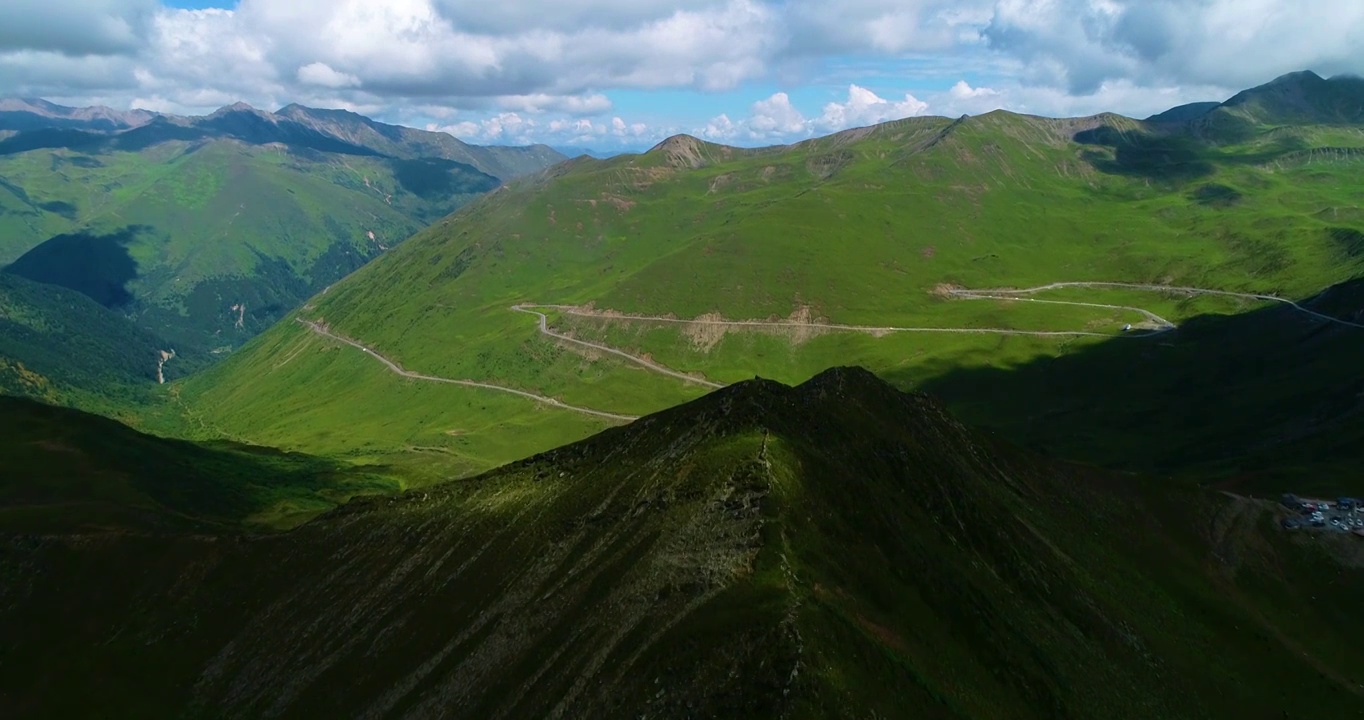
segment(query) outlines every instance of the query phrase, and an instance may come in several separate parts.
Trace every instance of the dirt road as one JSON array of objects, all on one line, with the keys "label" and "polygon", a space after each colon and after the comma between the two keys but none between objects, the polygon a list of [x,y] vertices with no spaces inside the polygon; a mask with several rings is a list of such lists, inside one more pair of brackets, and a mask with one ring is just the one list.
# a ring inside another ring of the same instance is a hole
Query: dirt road
[{"label": "dirt road", "polygon": [[992,328],[964,328],[869,326],[823,323],[818,323],[742,320],[709,320],[699,319],[689,320],[656,316],[636,315],[604,315],[588,311],[576,306],[528,303],[513,307],[525,313],[524,308],[537,307],[558,310],[567,314],[585,317],[601,318],[608,317],[613,320],[642,321],[675,324],[710,326],[784,329],[801,328],[810,328],[881,335],[895,333],[911,333],[993,334],[1050,337],[1115,337],[1110,333],[1100,333],[1084,331],[1032,331]]},{"label": "dirt road", "polygon": [[[1050,290],[1069,288],[1122,288],[1156,292],[1222,296],[1284,304],[1299,312],[1322,321],[1363,329],[1364,324],[1339,319],[1305,308],[1297,303],[1277,296],[1187,287],[1114,282],[1059,282],[1031,288],[948,289],[947,296],[968,300],[1013,300],[1059,305],[1068,305],[1134,312],[1146,317],[1150,325],[1145,331],[1122,335],[1085,331],[1032,331],[997,328],[879,327],[842,324],[781,321],[684,319],[642,315],[608,315],[569,305],[526,303],[511,306],[509,310],[538,317],[538,332],[556,340],[618,357],[657,373],[710,388],[723,388],[722,384],[671,369],[646,358],[604,345],[574,338],[549,329],[547,315],[536,308],[551,309],[574,316],[685,325],[780,329],[807,328],[879,335],[902,333],[986,334],[1049,337],[1149,337],[1177,329],[1175,323],[1140,307],[1072,301],[1045,300],[1026,296]],[[409,371],[359,342],[334,334],[318,323],[297,319],[314,332],[362,350],[397,374],[408,378],[484,389],[516,395],[551,406],[601,418],[629,422],[638,417],[570,405],[553,398],[513,388],[483,382],[435,377]]]},{"label": "dirt road", "polygon": [[515,305],[510,308],[514,311],[538,316],[539,332],[562,341],[614,355],[653,371],[689,382],[717,389],[725,385],[685,374],[668,368],[652,361],[626,352],[598,344],[580,340],[561,334],[549,329],[547,315],[531,308],[536,307],[556,308],[559,306],[535,305]]},{"label": "dirt road", "polygon": [[494,384],[467,380],[459,380],[426,375],[406,370],[396,363],[357,341],[332,333],[320,324],[299,318],[298,321],[318,334],[360,349],[384,365],[391,371],[401,376],[418,380],[485,389],[515,395],[558,408],[607,419],[628,422],[638,419],[638,417],[607,412],[567,404],[553,398],[517,389]]},{"label": "dirt road", "polygon": [[[1188,287],[1116,282],[1059,282],[1032,288],[1019,289],[961,290],[950,293],[979,294],[990,294],[998,296],[1026,295],[1049,290],[1077,287],[1086,288],[1123,288],[1155,292],[1221,296],[1252,300],[1268,301],[1286,305],[1297,311],[1324,321],[1364,330],[1364,324],[1343,320],[1305,308],[1293,301],[1273,295],[1246,293]],[[1127,308],[1141,312],[1153,317],[1158,317],[1137,308]]]}]

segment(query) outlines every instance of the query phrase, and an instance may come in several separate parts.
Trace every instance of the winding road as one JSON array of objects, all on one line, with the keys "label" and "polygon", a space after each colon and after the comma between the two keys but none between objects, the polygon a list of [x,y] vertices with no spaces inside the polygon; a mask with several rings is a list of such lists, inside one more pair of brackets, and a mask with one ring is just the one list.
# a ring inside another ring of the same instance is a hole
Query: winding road
[{"label": "winding road", "polygon": [[562,341],[614,355],[658,373],[716,389],[725,387],[725,385],[689,375],[667,368],[652,361],[614,348],[573,338],[556,332],[548,328],[548,320],[545,314],[534,309],[536,307],[553,308],[557,309],[561,306],[543,305],[513,305],[510,310],[537,316],[540,333]]},{"label": "winding road", "polygon": [[[547,315],[539,309],[549,309],[576,316],[603,319],[721,327],[785,329],[818,329],[873,334],[910,333],[992,334],[1049,337],[1149,337],[1177,329],[1175,323],[1143,308],[1128,306],[1070,301],[1045,300],[1023,296],[1064,288],[1121,288],[1154,292],[1220,296],[1280,303],[1315,319],[1364,330],[1364,324],[1343,320],[1305,308],[1297,303],[1277,296],[1186,287],[1113,282],[1060,282],[1031,288],[1017,289],[1007,288],[974,290],[958,288],[946,290],[947,296],[967,300],[1010,300],[1128,311],[1143,315],[1155,326],[1146,332],[1121,335],[1084,331],[1031,331],[994,328],[879,327],[825,323],[810,323],[745,320],[688,320],[657,316],[631,315],[605,315],[569,305],[524,303],[511,306],[509,310],[538,317],[538,332],[556,340],[616,356],[653,372],[718,390],[726,385],[671,369],[646,358],[600,344],[577,339],[549,329]],[[571,405],[550,397],[496,384],[431,376],[410,371],[359,342],[333,333],[322,324],[298,318],[299,322],[318,334],[362,350],[397,374],[407,378],[483,389],[515,395],[554,407],[604,419],[629,422],[639,417]]]},{"label": "winding road", "polygon": [[[1273,302],[1286,305],[1294,310],[1327,322],[1364,330],[1364,324],[1343,320],[1308,309],[1293,301],[1273,295],[1245,293],[1189,287],[1113,282],[1058,282],[1032,288],[1020,289],[956,290],[949,291],[953,296],[968,297],[975,295],[992,296],[996,299],[1017,295],[1026,295],[1049,290],[1069,288],[1113,288],[1132,289],[1153,292],[1219,296]],[[1129,307],[1124,309],[1135,310],[1172,327],[1172,323],[1142,309]],[[1088,305],[1084,303],[1067,302],[1063,304]],[[1035,301],[1057,303],[1062,301]],[[1105,307],[1121,307],[1117,306],[1100,306]]]},{"label": "winding road", "polygon": [[488,383],[466,380],[459,380],[426,375],[409,371],[370,348],[354,340],[333,333],[318,323],[298,318],[297,321],[310,328],[313,332],[362,350],[400,376],[419,380],[478,388],[516,395],[547,405],[584,414],[608,419],[628,422],[638,419],[638,416],[624,415],[570,405],[553,398],[509,387]]}]

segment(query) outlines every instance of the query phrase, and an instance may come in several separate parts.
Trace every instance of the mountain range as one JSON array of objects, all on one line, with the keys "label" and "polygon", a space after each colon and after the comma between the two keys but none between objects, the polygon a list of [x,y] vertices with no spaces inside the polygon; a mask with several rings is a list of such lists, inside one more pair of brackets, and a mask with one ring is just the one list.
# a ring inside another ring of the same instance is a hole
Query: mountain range
[{"label": "mountain range", "polygon": [[[441,158],[448,177],[495,179],[455,210],[374,254],[335,261],[325,284],[255,246],[257,273],[289,291],[212,364],[151,331],[144,268],[158,232],[113,224],[57,233],[0,272],[0,392],[0,432],[0,628],[0,705],[19,717],[513,717],[1350,718],[1364,708],[1364,545],[1348,526],[1303,528],[1298,494],[1352,523],[1364,451],[1364,210],[1360,209],[1364,83],[1297,72],[1218,103],[1186,105],[1142,120],[1111,114],[1056,120],[1001,111],[959,118],[908,118],[776,148],[735,148],[677,135],[640,154],[571,158],[508,178],[435,154],[442,138],[382,129],[345,112],[230,108],[196,121],[38,108],[73,126],[15,132],[5,142],[80,135],[95,144],[19,152],[36,179],[89,156],[105,183],[150,151],[175,179],[117,210],[123,219],[156,197],[189,227],[220,212],[221,186],[254,200],[238,220],[297,239],[269,192],[374,224],[384,207],[420,218],[453,196],[444,190],[335,207],[326,181],[363,168],[362,188],[400,188],[400,163]],[[133,152],[116,146],[148,128],[189,136]],[[204,245],[224,252],[177,269],[217,268],[234,256],[229,232]],[[228,158],[237,184],[188,181]],[[137,377],[142,355],[154,355],[167,382]],[[219,303],[248,284],[206,292]]]},{"label": "mountain range", "polygon": [[[483,147],[468,145],[448,135],[383,124],[346,111],[309,109],[295,104],[269,114],[238,103],[203,117],[176,117],[138,111],[118,112],[103,108],[67,108],[37,101],[0,102],[0,127],[12,131],[0,144],[0,259],[7,274],[76,291],[160,338],[160,345],[179,354],[171,375],[190,371],[228,353],[310,296],[458,206],[518,175],[542,168],[564,157],[546,147]],[[12,362],[32,362],[9,346],[0,350]],[[143,379],[155,378],[153,359],[142,357]]]},{"label": "mountain range", "polygon": [[[1263,113],[1256,134],[1209,135],[1253,106],[1299,113],[1275,97],[1324,108],[1355,84],[1300,75],[1277,81],[1176,125],[1107,115],[1053,120],[1004,112],[961,118],[910,118],[777,148],[735,149],[679,135],[645,153],[602,160],[581,157],[518,180],[440,222],[333,286],[224,363],[186,381],[181,397],[222,431],[243,440],[375,462],[447,463],[453,475],[481,470],[587,435],[623,418],[654,412],[756,374],[795,384],[838,362],[856,362],[909,388],[938,387],[949,404],[978,423],[1028,432],[1027,442],[1079,452],[1088,461],[1162,472],[1207,463],[1234,477],[1247,447],[1273,448],[1305,433],[1329,434],[1358,414],[1358,403],[1331,404],[1358,344],[1363,304],[1344,286],[1364,272],[1364,219],[1354,193],[1364,137],[1334,111],[1296,125]],[[1254,366],[1287,389],[1273,422],[1254,419],[1267,392],[1189,381],[1204,356],[1226,364],[1238,357],[1280,357]],[[1170,426],[1153,446],[1131,434],[1133,417],[1108,411],[1114,404],[1142,406],[1143,417],[1160,418],[1160,405],[1192,412],[1197,407],[1226,408],[1225,422]],[[1025,368],[1049,378],[1044,397],[1030,403],[971,392],[967,373]],[[1272,471],[1263,483],[1321,482],[1311,463]],[[599,413],[568,410],[512,393],[434,382],[430,378],[489,384]],[[1043,369],[1074,366],[1080,357],[1109,358],[1068,376]],[[337,337],[360,343],[409,374],[400,375]],[[1261,327],[1221,320],[1248,314],[1270,320]],[[1296,373],[1310,357],[1323,371]]]}]

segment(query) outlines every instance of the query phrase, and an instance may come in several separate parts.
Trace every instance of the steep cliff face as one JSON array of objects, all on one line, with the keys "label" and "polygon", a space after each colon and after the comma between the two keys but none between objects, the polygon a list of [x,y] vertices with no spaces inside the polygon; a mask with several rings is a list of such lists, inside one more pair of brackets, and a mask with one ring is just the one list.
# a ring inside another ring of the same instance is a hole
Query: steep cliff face
[{"label": "steep cliff face", "polygon": [[1360,646],[1324,639],[1334,611],[1361,597],[1359,578],[1338,572],[1334,591],[1311,606],[1275,573],[1300,563],[1307,574],[1325,557],[1262,532],[1261,505],[1241,503],[1234,523],[1207,523],[1226,503],[1191,491],[1154,492],[1136,481],[1038,459],[963,427],[928,397],[900,394],[862,370],[832,370],[797,388],[754,380],[479,477],[397,497],[356,501],[289,533],[267,536],[90,533],[8,537],[0,562],[0,620],[8,629],[0,656],[0,694],[20,716],[179,715],[194,717],[1194,717],[1235,713],[1286,701],[1326,713],[1356,706]]}]

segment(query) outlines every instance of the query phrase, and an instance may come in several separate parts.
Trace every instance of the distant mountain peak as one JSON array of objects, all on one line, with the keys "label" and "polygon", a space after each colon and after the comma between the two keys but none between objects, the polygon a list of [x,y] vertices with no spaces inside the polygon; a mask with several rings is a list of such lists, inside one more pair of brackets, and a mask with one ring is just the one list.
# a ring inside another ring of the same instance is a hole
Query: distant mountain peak
[{"label": "distant mountain peak", "polygon": [[717,153],[728,157],[737,149],[708,142],[687,134],[677,134],[665,139],[646,152],[645,156],[662,157],[665,163],[673,167],[698,168],[706,166]]},{"label": "distant mountain peak", "polygon": [[1364,80],[1341,75],[1327,80],[1312,71],[1306,70],[1283,75],[1265,84],[1244,91],[1227,100],[1217,112],[1228,113],[1256,123],[1273,124],[1298,123],[1321,124],[1364,124]]},{"label": "distant mountain peak", "polygon": [[210,117],[217,117],[229,113],[246,112],[265,114],[244,101],[239,101],[230,105],[222,107],[210,114]]},{"label": "distant mountain peak", "polygon": [[646,154],[658,152],[670,152],[680,150],[687,150],[696,148],[704,144],[704,141],[691,135],[683,133],[674,135],[664,139],[648,150]]},{"label": "distant mountain peak", "polygon": [[1293,84],[1318,84],[1328,82],[1323,77],[1311,70],[1303,70],[1284,74],[1267,83],[1264,87],[1269,87]]}]

